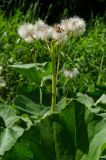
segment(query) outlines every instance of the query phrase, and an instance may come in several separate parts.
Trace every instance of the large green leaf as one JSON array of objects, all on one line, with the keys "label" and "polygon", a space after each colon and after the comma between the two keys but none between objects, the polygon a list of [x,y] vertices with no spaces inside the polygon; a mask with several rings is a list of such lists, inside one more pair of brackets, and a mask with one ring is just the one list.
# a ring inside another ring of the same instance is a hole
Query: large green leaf
[{"label": "large green leaf", "polygon": [[37,104],[28,98],[22,95],[18,95],[15,99],[15,101],[14,101],[17,108],[22,111],[26,113],[30,114],[31,117],[36,120],[40,120],[50,109],[50,107],[46,107],[42,105]]},{"label": "large green leaf", "polygon": [[10,150],[15,144],[18,138],[23,134],[24,130],[24,128],[22,128],[22,123],[24,122],[25,126],[26,125],[25,129],[31,128],[30,127],[32,124],[29,118],[27,117],[24,118],[24,117],[17,116],[14,109],[10,106],[4,105],[1,106],[0,107],[0,116],[2,119],[2,124],[1,124],[2,126],[0,130],[0,156],[5,154],[5,152]]},{"label": "large green leaf", "polygon": [[36,82],[36,84],[40,85],[41,83],[42,78],[47,76],[51,74],[52,69],[51,68],[51,64],[50,62],[46,62],[44,63],[40,63],[26,64],[19,64],[11,65],[12,69],[13,68],[20,73],[29,80],[33,82]]},{"label": "large green leaf", "polygon": [[[61,102],[64,102],[62,106],[62,110],[57,113],[47,113],[34,125],[19,138],[17,142],[12,148],[10,151],[6,152],[4,156],[3,155],[3,160],[14,160],[14,158],[17,160],[50,160],[100,160],[97,158],[99,158],[105,148],[104,148],[106,144],[105,143],[106,139],[105,135],[106,129],[106,121],[102,116],[98,115],[90,110],[89,107],[88,107],[76,100],[72,100],[68,101],[68,103],[66,106],[66,100],[63,99]],[[63,103],[59,103],[58,105],[62,104]],[[20,150],[19,147],[23,149]]]},{"label": "large green leaf", "polygon": [[81,155],[79,156],[82,156],[82,153],[87,153],[89,149],[89,140],[87,127],[85,117],[86,115],[85,114],[88,109],[83,105],[77,101],[76,100],[74,101],[75,107],[75,115],[76,131],[76,147],[75,145],[76,149],[76,160],[77,160],[81,159],[78,157],[77,159],[77,155],[79,150],[81,151]]},{"label": "large green leaf", "polygon": [[100,115],[95,113],[88,109],[86,109],[85,112],[85,119],[84,117],[86,125],[87,129],[87,130],[89,141],[91,141],[95,134],[96,134],[102,130],[106,128],[106,119],[104,118]]},{"label": "large green leaf", "polygon": [[60,117],[61,122],[63,125],[64,127],[65,125],[65,129],[69,136],[69,140],[72,146],[72,154],[74,155],[75,154],[75,150],[76,136],[76,129],[75,114],[75,107],[74,102],[71,102],[68,106],[61,111],[59,115]]},{"label": "large green leaf", "polygon": [[91,142],[88,155],[86,155],[80,160],[99,160],[100,157],[103,152],[106,148],[106,129],[104,129],[102,130],[94,136],[94,137]]},{"label": "large green leaf", "polygon": [[[78,139],[77,140],[77,144],[78,142],[80,146],[82,145],[83,146],[83,144],[86,145],[87,140],[86,138],[83,142],[82,140],[83,143],[82,144],[80,140],[83,139],[84,139],[83,136],[83,132],[87,131],[86,132],[87,136],[88,135],[88,147],[89,147],[89,145],[92,145],[89,143],[92,143],[92,139],[94,139],[95,135],[102,131],[102,130],[106,129],[106,119],[105,119],[100,115],[98,115],[90,110],[86,108],[85,109],[84,117],[84,121],[86,129],[85,131],[82,126],[82,136],[81,135],[77,130],[77,132],[79,136],[77,138],[80,138]],[[74,160],[79,160],[79,159],[83,160],[80,158],[83,157],[83,153],[84,154],[88,155],[90,151],[91,150],[91,152],[94,148],[94,147],[92,148],[91,146],[91,149],[89,148],[88,149],[88,152],[86,149],[85,152],[82,148],[82,147],[78,147],[77,146],[76,159]],[[99,145],[96,147],[96,142],[95,144],[95,151],[92,153],[95,155],[96,150],[99,149]],[[92,159],[94,160],[93,156],[93,154],[91,159],[87,158],[85,159],[88,160],[92,160]],[[80,119],[82,118],[82,117],[79,113]],[[101,137],[101,139],[104,139],[104,137]],[[80,124],[82,125],[82,123]],[[98,141],[97,139],[96,141]],[[77,126],[78,128],[78,125]]]},{"label": "large green leaf", "polygon": [[[30,150],[31,148],[33,155],[32,153],[33,160],[56,160],[62,159],[60,160],[66,160],[67,158],[70,160],[74,160],[73,151],[74,150],[70,140],[70,136],[67,132],[64,119],[67,112],[67,111],[71,111],[67,115],[69,120],[70,114],[73,115],[73,113],[74,105],[70,104],[67,108],[69,107],[69,109],[65,111],[65,107],[62,111],[65,113],[62,113],[61,118],[60,115],[58,113],[46,114],[40,122],[36,123],[36,125],[31,127],[31,129],[24,134],[16,144],[11,151],[5,154],[4,159],[5,160],[7,156],[7,160],[8,159],[10,158],[11,160],[15,158],[14,157],[13,155],[19,160],[19,156],[18,157],[16,153],[18,152],[18,156],[19,155],[21,155],[21,159],[26,160],[26,155],[24,150],[24,153],[21,153],[21,150],[17,150],[19,143],[21,146],[21,147],[27,150]],[[27,140],[25,141],[28,142],[29,149],[24,146],[23,140]],[[73,123],[73,121],[69,121],[69,123]],[[71,127],[70,128],[73,126],[71,125],[67,127]],[[64,124],[62,123],[64,120]],[[71,130],[73,130],[72,129],[68,129]],[[64,137],[64,142],[63,140]],[[72,110],[71,108],[72,106]],[[12,153],[14,154],[11,154]]]},{"label": "large green leaf", "polygon": [[[23,160],[29,160],[29,159],[33,160],[37,159],[35,160],[55,160],[56,155],[55,154],[54,142],[53,133],[54,133],[53,128],[53,122],[58,120],[57,114],[52,114],[54,115],[49,115],[47,116],[38,123],[35,125],[31,127],[31,129],[23,134],[23,136],[21,137],[13,148],[12,150],[5,154],[3,158],[7,160],[8,159],[14,160],[15,157],[18,160],[20,160],[20,157]],[[24,149],[23,153],[22,150],[19,149],[19,146],[21,146],[21,148],[25,148]],[[21,155],[21,157],[18,156]]]},{"label": "large green leaf", "polygon": [[69,137],[66,131],[65,132],[65,128],[60,124],[56,122],[53,123],[54,134],[55,148],[56,156],[56,160],[74,160],[73,152],[72,147],[69,140]]}]

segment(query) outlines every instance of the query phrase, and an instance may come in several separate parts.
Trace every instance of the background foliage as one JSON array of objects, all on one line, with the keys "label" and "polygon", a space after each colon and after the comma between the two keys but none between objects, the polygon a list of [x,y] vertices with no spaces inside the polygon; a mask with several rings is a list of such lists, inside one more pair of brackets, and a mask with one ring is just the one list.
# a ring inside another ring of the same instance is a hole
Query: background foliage
[{"label": "background foliage", "polygon": [[8,15],[12,15],[15,13],[16,9],[20,9],[23,13],[25,15],[28,11],[29,13],[31,18],[40,17],[41,19],[45,19],[50,23],[54,23],[60,20],[62,16],[67,17],[75,15],[78,15],[82,17],[87,20],[88,19],[92,17],[93,14],[94,16],[98,14],[103,15],[105,11],[106,5],[106,1],[104,0],[83,0],[62,0],[64,1],[58,0],[59,1],[51,0],[44,0],[46,1],[40,0],[12,0],[6,1],[8,0],[2,0],[4,1],[0,2],[0,8],[5,12],[8,17]]}]

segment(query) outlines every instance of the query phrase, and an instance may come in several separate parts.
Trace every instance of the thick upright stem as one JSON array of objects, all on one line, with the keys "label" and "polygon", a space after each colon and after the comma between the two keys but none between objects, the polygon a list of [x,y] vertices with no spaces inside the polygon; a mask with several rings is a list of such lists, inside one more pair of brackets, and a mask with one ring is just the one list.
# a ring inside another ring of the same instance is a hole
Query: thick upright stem
[{"label": "thick upright stem", "polygon": [[51,57],[52,67],[52,98],[51,111],[54,112],[56,111],[56,89],[57,75],[56,59],[56,58],[53,43],[52,45],[52,41],[50,44],[46,43],[47,45],[47,47]]},{"label": "thick upright stem", "polygon": [[56,60],[54,55],[53,54],[51,60],[52,58],[52,109],[51,107],[52,112],[55,112],[56,110],[56,81],[57,77],[55,76],[57,76],[56,71]]}]

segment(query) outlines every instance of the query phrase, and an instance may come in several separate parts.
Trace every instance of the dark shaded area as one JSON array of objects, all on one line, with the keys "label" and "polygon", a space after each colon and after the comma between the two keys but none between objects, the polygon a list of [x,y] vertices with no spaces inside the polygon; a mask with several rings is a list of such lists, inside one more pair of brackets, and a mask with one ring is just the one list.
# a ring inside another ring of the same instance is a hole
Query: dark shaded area
[{"label": "dark shaded area", "polygon": [[23,13],[23,14],[27,14],[26,13],[30,7],[32,8],[31,12],[35,12],[34,10],[36,5],[37,5],[36,9],[36,13],[35,14],[42,19],[45,19],[46,16],[46,20],[50,23],[53,23],[58,21],[62,18],[71,17],[69,16],[77,15],[84,18],[85,20],[89,20],[92,16],[92,15],[94,16],[98,15],[98,14],[102,16],[105,12],[106,8],[106,1],[104,0],[67,0],[56,0],[58,1],[52,0],[31,0],[5,0],[4,2],[4,0],[0,2],[0,7],[4,12],[5,10],[6,15],[10,15],[15,13],[15,10],[19,8]]},{"label": "dark shaded area", "polygon": [[6,128],[5,122],[4,121],[2,117],[0,115],[0,129]]}]

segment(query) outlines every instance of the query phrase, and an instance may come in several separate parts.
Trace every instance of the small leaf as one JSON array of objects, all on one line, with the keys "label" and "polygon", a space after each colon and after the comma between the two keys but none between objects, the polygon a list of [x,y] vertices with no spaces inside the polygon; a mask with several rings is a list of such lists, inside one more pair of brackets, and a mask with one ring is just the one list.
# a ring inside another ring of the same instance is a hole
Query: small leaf
[{"label": "small leaf", "polygon": [[95,105],[99,104],[100,103],[105,104],[106,106],[106,94],[104,94],[96,101]]},{"label": "small leaf", "polygon": [[59,112],[66,107],[66,103],[67,99],[68,98],[64,97],[58,102],[57,107],[57,111]]},{"label": "small leaf", "polygon": [[41,112],[44,108],[44,106],[42,106],[33,102],[33,101],[26,97],[22,95],[20,95],[16,97],[14,102],[15,102],[17,108],[23,111],[33,115],[40,114]]},{"label": "small leaf", "polygon": [[77,98],[78,96],[77,101],[78,101],[86,106],[86,107],[91,108],[93,105],[94,107],[94,102],[92,98],[85,94],[79,93],[77,95]]}]

